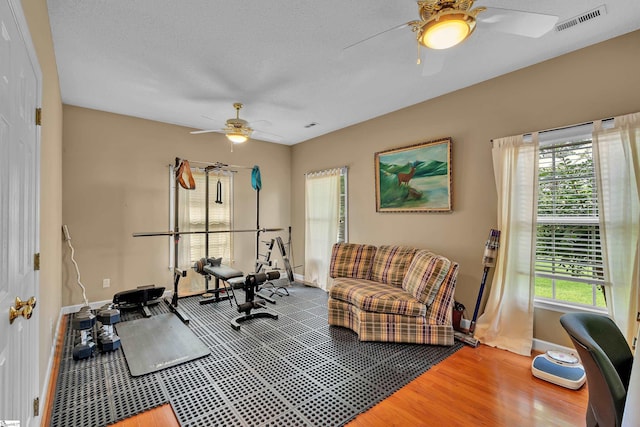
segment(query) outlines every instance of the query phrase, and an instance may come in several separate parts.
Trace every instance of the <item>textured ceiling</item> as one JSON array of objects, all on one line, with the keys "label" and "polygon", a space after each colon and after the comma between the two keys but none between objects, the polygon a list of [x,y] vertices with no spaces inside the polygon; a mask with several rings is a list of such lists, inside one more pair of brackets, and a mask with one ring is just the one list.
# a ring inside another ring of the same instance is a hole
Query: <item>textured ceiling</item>
[{"label": "textured ceiling", "polygon": [[414,35],[408,27],[389,31],[345,50],[347,46],[419,17],[415,0],[322,1],[257,0],[48,0],[48,4],[63,103],[181,125],[196,129],[221,129],[227,119],[236,116],[232,104],[241,101],[245,106],[240,115],[257,130],[253,138],[290,145],[337,130],[640,28],[640,0],[480,0],[474,5],[555,15],[561,22],[605,4],[607,14],[559,33],[553,29],[538,39],[496,31],[496,25],[481,21],[473,34],[465,43],[445,51],[422,51],[422,65],[416,65],[417,48]]}]

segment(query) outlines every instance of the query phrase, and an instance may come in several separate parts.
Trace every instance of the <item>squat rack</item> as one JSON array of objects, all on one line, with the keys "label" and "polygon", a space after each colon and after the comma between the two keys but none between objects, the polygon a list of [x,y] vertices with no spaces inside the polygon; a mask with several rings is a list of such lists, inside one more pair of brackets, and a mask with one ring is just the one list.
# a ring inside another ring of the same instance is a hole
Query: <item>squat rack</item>
[{"label": "squat rack", "polygon": [[[266,232],[282,231],[282,228],[260,228],[259,213],[259,195],[261,187],[261,178],[258,165],[253,167],[230,165],[224,163],[214,162],[190,161],[176,157],[174,168],[174,226],[172,231],[150,232],[143,232],[133,233],[133,237],[168,236],[174,236],[174,260],[173,264],[174,276],[174,291],[170,302],[165,300],[168,304],[171,311],[175,313],[184,323],[188,323],[189,319],[187,315],[178,309],[178,284],[181,277],[186,277],[187,271],[178,268],[179,262],[179,243],[181,235],[200,234],[205,234],[205,258],[209,259],[209,234],[227,233],[256,232],[256,261],[259,256],[259,242],[261,233]],[[211,171],[225,171],[236,173],[237,169],[251,169],[252,186],[256,192],[256,229],[224,230],[209,230],[209,175]],[[195,183],[191,174],[190,163],[203,165],[205,174],[205,231],[179,231],[179,187],[189,190],[195,189]],[[183,173],[187,174],[189,185],[182,178]],[[205,289],[208,289],[209,278],[205,277]]]}]

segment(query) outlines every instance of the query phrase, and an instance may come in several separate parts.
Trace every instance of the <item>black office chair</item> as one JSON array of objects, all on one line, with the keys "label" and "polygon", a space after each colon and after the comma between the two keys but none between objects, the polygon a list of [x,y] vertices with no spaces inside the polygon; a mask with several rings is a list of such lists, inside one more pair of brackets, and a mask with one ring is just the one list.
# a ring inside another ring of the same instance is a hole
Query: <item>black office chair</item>
[{"label": "black office chair", "polygon": [[589,313],[567,313],[560,318],[560,323],[569,335],[579,355],[585,370],[589,396],[589,402],[586,415],[586,427],[617,427],[621,425],[633,359],[632,354],[626,340],[614,322],[608,316]]}]

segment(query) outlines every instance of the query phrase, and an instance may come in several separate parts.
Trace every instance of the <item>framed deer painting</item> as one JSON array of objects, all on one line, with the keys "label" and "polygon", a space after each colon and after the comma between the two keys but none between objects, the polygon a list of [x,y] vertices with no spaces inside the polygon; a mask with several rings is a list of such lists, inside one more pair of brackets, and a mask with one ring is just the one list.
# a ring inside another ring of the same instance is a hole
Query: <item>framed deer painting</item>
[{"label": "framed deer painting", "polygon": [[451,138],[441,139],[375,153],[376,207],[376,212],[452,212],[452,193]]}]

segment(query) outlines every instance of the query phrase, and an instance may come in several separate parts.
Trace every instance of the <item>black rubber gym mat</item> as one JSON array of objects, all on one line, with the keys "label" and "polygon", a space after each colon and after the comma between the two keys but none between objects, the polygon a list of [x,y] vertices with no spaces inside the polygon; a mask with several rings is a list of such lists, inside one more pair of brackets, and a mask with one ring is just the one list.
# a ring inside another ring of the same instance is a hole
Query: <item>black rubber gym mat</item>
[{"label": "black rubber gym mat", "polygon": [[[211,355],[139,377],[130,376],[122,349],[106,353],[99,353],[88,359],[73,361],[72,352],[76,332],[68,325],[54,397],[50,427],[105,426],[168,402],[183,427],[284,426],[291,427],[340,426],[379,402],[462,347],[458,341],[452,347],[372,342],[360,342],[354,331],[327,325],[327,293],[319,289],[293,284],[288,289],[290,296],[274,296],[277,304],[268,304],[267,310],[279,314],[279,319],[258,318],[242,323],[240,332],[232,329],[229,321],[239,313],[228,301],[200,306],[198,297],[180,299],[179,305],[191,318],[189,328],[211,351]],[[122,313],[123,322],[143,318],[139,309]],[[149,308],[155,316],[171,313],[163,302]],[[244,301],[244,291],[238,290],[236,296],[240,302]]]},{"label": "black rubber gym mat", "polygon": [[151,373],[187,362],[209,355],[211,350],[176,316],[170,313],[156,315],[151,317],[128,321],[119,323],[115,326],[117,333],[121,340],[121,344],[130,373],[135,377]]}]

